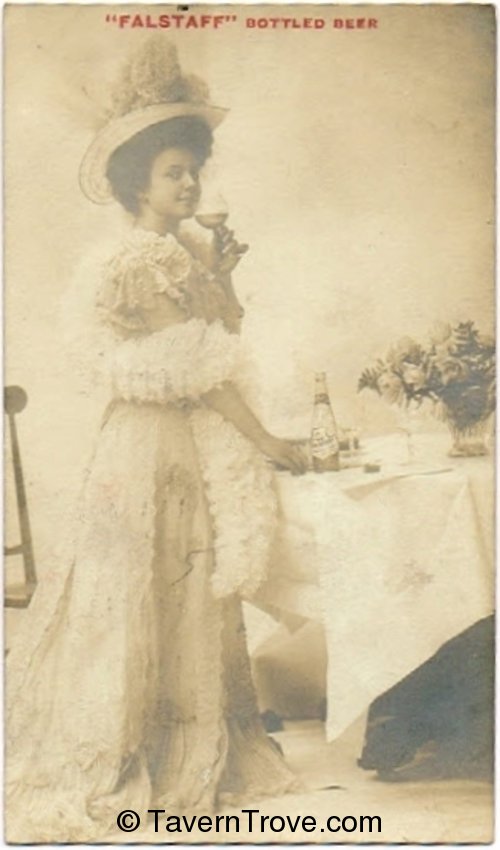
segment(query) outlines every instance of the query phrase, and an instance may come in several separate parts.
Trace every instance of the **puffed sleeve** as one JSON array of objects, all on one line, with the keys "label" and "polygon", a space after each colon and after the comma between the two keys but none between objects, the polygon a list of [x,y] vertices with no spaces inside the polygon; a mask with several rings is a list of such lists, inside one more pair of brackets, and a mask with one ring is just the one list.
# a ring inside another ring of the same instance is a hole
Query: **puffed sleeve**
[{"label": "puffed sleeve", "polygon": [[237,368],[239,345],[238,337],[227,332],[220,321],[208,325],[203,319],[191,319],[156,332],[116,343],[106,354],[101,365],[101,370],[109,381],[114,395],[129,400],[166,403],[182,400],[195,400],[211,389],[234,377]]},{"label": "puffed sleeve", "polygon": [[116,257],[104,266],[102,282],[96,294],[96,310],[99,320],[109,331],[113,338],[100,359],[100,372],[114,396],[131,401],[169,403],[195,401],[211,389],[234,377],[238,369],[240,344],[238,336],[227,331],[220,320],[209,322],[203,318],[191,316],[188,307],[188,284],[191,268],[189,256],[176,242],[174,247],[163,241],[159,247],[161,254],[142,251]]}]

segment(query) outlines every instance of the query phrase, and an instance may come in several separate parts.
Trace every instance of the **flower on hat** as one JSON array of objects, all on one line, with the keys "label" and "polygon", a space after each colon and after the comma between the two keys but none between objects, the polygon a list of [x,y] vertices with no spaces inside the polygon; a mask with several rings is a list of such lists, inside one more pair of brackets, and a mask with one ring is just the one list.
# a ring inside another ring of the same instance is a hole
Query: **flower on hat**
[{"label": "flower on hat", "polygon": [[183,75],[179,62],[176,46],[159,34],[155,34],[141,44],[139,48],[129,56],[123,65],[117,80],[112,90],[111,101],[110,118],[118,118],[134,110],[163,103],[177,103],[181,102],[203,104],[209,102],[209,90],[203,79],[191,74]]}]

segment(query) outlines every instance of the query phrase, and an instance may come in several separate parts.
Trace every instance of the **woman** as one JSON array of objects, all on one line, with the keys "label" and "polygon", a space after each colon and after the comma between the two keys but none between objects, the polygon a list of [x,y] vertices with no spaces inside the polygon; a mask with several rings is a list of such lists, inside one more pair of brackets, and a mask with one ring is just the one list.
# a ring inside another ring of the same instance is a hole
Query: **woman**
[{"label": "woman", "polygon": [[246,651],[240,596],[251,595],[265,578],[276,505],[266,456],[297,474],[305,470],[305,459],[297,446],[269,435],[243,401],[233,380],[240,370],[238,331],[241,313],[228,276],[243,251],[227,229],[220,229],[209,268],[192,254],[180,225],[194,214],[200,195],[199,172],[211,151],[212,133],[224,112],[210,105],[198,81],[182,76],[174,49],[158,37],[138,51],[124,69],[114,96],[114,115],[94,141],[82,164],[81,185],[90,199],[101,202],[113,195],[133,217],[133,229],[99,271],[88,340],[93,339],[96,372],[105,378],[113,397],[107,409],[79,504],[72,557],[66,570],[39,588],[10,659],[8,678],[9,715],[7,828],[9,841],[87,841],[105,836],[124,807],[143,812],[152,807],[195,813],[211,811],[227,791],[243,800],[262,793],[278,794],[292,787],[293,779],[260,722]]}]

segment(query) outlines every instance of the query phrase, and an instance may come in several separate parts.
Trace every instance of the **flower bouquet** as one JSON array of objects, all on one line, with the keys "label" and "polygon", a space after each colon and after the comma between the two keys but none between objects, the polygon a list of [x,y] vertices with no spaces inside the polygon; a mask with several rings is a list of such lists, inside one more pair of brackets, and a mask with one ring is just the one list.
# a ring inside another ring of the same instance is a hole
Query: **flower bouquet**
[{"label": "flower bouquet", "polygon": [[391,348],[384,359],[380,358],[362,373],[358,383],[358,391],[368,388],[375,391],[390,402],[408,407],[413,403],[419,406],[425,401],[430,402],[435,416],[448,423],[453,439],[452,455],[477,455],[486,453],[484,439],[488,421],[495,409],[495,342],[493,338],[480,334],[471,320],[453,327],[439,324],[426,345],[407,337],[403,338]]}]

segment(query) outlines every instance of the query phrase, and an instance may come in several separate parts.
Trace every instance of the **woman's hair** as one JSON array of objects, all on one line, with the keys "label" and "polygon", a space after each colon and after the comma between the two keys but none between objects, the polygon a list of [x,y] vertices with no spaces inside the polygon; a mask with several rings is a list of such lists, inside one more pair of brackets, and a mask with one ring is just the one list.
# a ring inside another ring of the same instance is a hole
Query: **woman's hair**
[{"label": "woman's hair", "polygon": [[109,159],[106,172],[113,194],[126,210],[135,215],[139,212],[139,193],[147,188],[153,163],[157,156],[167,148],[185,148],[192,152],[202,164],[210,157],[213,139],[212,132],[204,120],[196,116],[180,116],[150,126],[135,135],[129,140],[116,149]]}]

